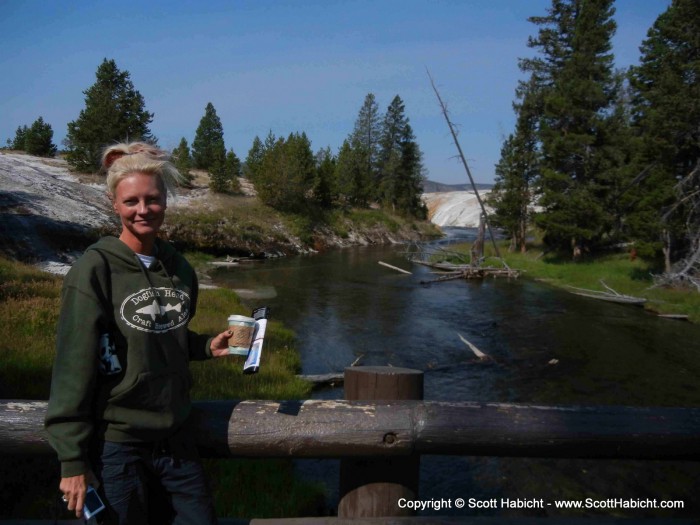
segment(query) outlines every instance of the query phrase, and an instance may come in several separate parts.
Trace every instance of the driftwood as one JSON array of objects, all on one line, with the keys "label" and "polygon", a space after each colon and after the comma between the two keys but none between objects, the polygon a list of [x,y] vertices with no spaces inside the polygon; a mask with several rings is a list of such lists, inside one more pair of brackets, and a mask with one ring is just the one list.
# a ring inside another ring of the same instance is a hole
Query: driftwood
[{"label": "driftwood", "polygon": [[413,260],[414,263],[432,268],[441,270],[446,271],[457,272],[472,268],[472,266],[468,264],[457,264],[446,262],[430,262],[419,260]]},{"label": "driftwood", "polygon": [[314,387],[335,387],[343,384],[344,380],[344,375],[341,371],[337,373],[320,374],[298,375],[296,377],[312,383]]},{"label": "driftwood", "polygon": [[265,260],[261,257],[257,257],[253,256],[247,257],[242,256],[240,257],[234,257],[227,255],[225,261],[212,261],[207,264],[219,267],[226,267],[239,266],[241,263],[258,262]]},{"label": "driftwood", "polygon": [[[300,374],[295,377],[313,383],[313,388],[317,388],[328,387],[333,388],[342,385],[344,382],[344,372],[332,372],[334,373],[320,374]],[[351,368],[357,366],[365,354],[360,354],[350,365]]]},{"label": "driftwood", "polygon": [[429,284],[447,281],[459,279],[463,278],[462,272],[454,272],[434,279],[428,280],[420,280],[420,284],[424,285]]},{"label": "driftwood", "polygon": [[606,288],[606,291],[591,290],[569,286],[573,290],[571,293],[582,296],[616,303],[637,305],[641,306],[647,302],[646,298],[632,296],[621,294],[605,284],[605,282],[601,280],[601,284]]},{"label": "driftwood", "polygon": [[615,295],[600,291],[590,290],[584,290],[586,291],[570,292],[574,294],[585,297],[623,304],[641,305],[645,304],[647,300],[644,298],[622,295]]},{"label": "driftwood", "polygon": [[685,321],[689,320],[689,316],[686,314],[657,314],[659,318],[660,317],[668,319],[680,320],[684,320]]},{"label": "driftwood", "polygon": [[213,261],[208,263],[209,264],[213,266],[229,267],[234,266],[239,266],[240,264],[239,262],[235,261]]},{"label": "driftwood", "polygon": [[379,264],[383,266],[397,271],[405,274],[412,275],[412,273],[411,272],[395,266],[389,264],[382,261],[378,261],[378,265]]},{"label": "driftwood", "polygon": [[429,280],[422,280],[420,284],[427,284],[458,279],[481,279],[489,277],[497,277],[516,278],[520,275],[518,270],[507,268],[481,267],[473,267],[469,265],[454,265],[450,263],[432,263],[416,260],[415,263],[423,265],[440,270],[444,275],[435,279]]},{"label": "driftwood", "polygon": [[466,344],[472,351],[479,360],[483,361],[489,359],[489,356],[484,353],[460,334],[458,333],[460,340]]},{"label": "driftwood", "polygon": [[[425,266],[446,274],[436,279],[427,281],[421,281],[421,284],[426,284],[462,278],[469,279],[492,277],[518,278],[521,270],[511,269],[501,260],[503,267],[482,266],[483,258],[471,254],[471,261],[466,262],[467,254],[440,248],[430,248],[422,246],[417,246],[417,251],[407,251],[406,254],[410,262]],[[465,262],[458,264],[446,261],[447,258],[454,259],[460,259]]]}]

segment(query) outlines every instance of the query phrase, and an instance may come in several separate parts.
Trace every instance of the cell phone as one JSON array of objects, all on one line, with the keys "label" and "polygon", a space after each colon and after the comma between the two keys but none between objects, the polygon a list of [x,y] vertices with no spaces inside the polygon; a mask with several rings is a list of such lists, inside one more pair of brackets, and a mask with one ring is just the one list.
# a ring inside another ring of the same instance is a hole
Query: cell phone
[{"label": "cell phone", "polygon": [[90,520],[89,519],[105,509],[105,506],[97,492],[92,486],[88,486],[85,500],[83,510],[83,515],[86,520]]}]

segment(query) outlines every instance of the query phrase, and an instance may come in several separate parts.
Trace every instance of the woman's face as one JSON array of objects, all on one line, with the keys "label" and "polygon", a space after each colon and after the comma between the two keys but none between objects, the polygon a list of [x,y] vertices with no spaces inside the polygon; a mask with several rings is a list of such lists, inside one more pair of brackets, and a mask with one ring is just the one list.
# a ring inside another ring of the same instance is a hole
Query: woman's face
[{"label": "woman's face", "polygon": [[163,222],[166,208],[166,193],[158,176],[137,172],[127,176],[118,183],[115,190],[113,207],[121,219],[122,227],[122,234],[141,240],[156,236]]}]

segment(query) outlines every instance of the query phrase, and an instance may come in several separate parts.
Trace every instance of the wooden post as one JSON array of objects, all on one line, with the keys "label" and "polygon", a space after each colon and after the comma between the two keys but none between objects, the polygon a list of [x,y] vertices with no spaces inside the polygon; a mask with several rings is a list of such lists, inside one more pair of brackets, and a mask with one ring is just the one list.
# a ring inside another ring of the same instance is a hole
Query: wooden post
[{"label": "wooden post", "polygon": [[[413,510],[399,507],[398,502],[400,498],[416,499],[418,493],[420,457],[417,453],[406,457],[382,457],[342,459],[340,465],[340,498],[337,516],[344,518],[399,516],[409,516],[414,514]],[[345,371],[345,380],[344,384],[346,400],[374,400],[423,400],[423,372],[411,369],[391,367],[347,367]],[[383,439],[385,444],[390,445],[398,438],[389,428]]]}]

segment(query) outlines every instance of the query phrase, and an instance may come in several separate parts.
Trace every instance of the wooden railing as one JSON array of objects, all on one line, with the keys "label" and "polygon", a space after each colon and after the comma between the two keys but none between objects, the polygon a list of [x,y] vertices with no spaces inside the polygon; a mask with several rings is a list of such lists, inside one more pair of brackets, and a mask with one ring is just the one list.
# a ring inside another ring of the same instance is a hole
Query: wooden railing
[{"label": "wooden railing", "polygon": [[[394,367],[355,367],[346,369],[345,382],[346,400],[242,401],[202,401],[194,403],[195,429],[202,456],[223,458],[238,457],[341,458],[339,517],[402,515],[396,504],[400,497],[415,498],[417,494],[419,458],[422,454],[484,456],[588,458],[621,458],[659,460],[700,460],[700,409],[597,406],[540,406],[521,404],[423,401],[422,372]],[[42,401],[0,400],[0,455],[52,454],[43,425],[47,402]],[[385,458],[379,468],[363,458]]]}]

